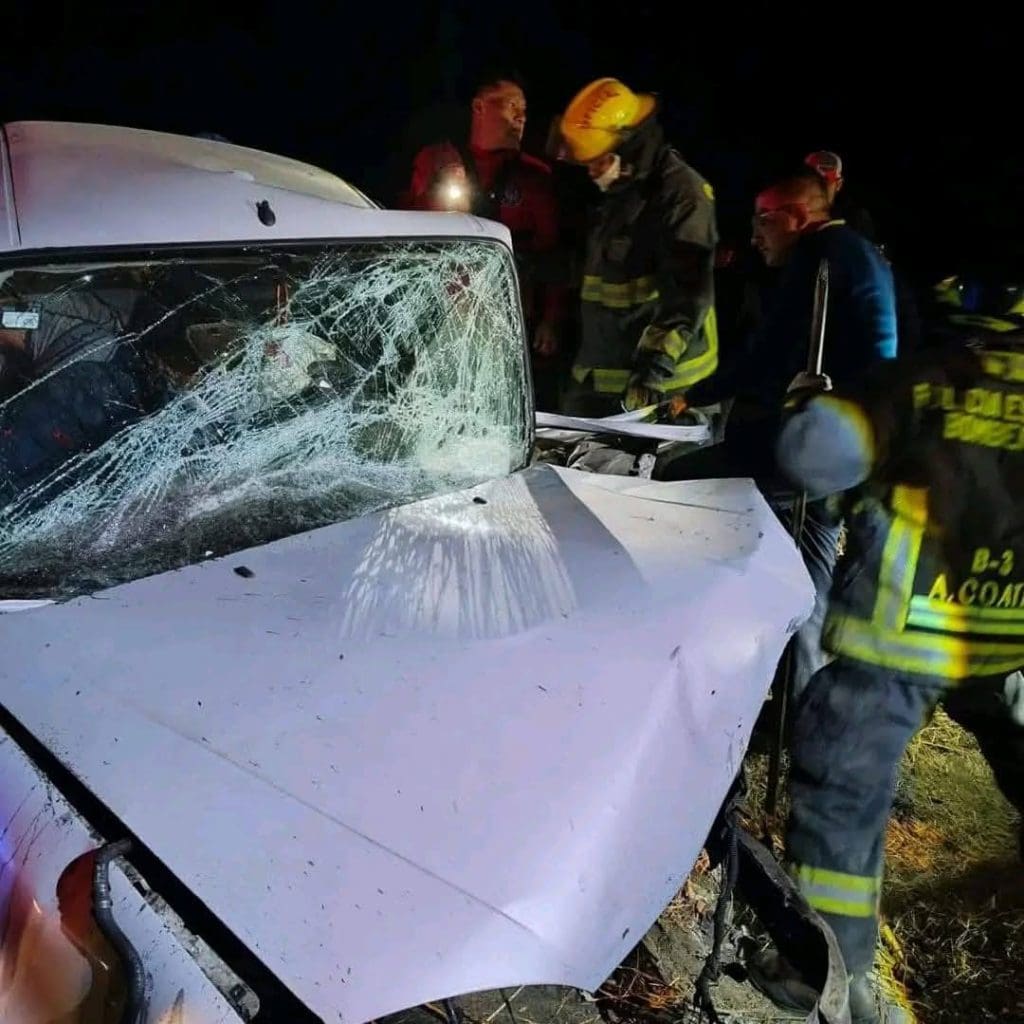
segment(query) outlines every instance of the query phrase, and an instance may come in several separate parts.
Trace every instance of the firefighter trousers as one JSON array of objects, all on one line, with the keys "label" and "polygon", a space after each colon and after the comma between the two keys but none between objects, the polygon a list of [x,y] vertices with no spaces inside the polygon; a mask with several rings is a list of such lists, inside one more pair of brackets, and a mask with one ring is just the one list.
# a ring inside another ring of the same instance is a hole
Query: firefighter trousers
[{"label": "firefighter trousers", "polygon": [[969,681],[951,690],[943,679],[905,675],[840,656],[814,675],[797,706],[792,745],[791,808],[786,840],[787,860],[805,897],[833,928],[851,974],[867,970],[873,963],[877,934],[885,835],[898,766],[906,746],[940,701],[950,716],[975,735],[1003,793],[1020,811],[1024,806],[1024,683],[1019,672],[1005,678]]}]

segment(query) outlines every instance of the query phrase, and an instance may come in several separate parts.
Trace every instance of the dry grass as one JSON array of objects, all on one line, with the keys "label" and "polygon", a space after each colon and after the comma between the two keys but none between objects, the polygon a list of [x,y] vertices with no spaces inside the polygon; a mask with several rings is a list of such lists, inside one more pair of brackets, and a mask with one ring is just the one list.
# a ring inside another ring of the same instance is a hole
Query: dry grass
[{"label": "dry grass", "polygon": [[951,1024],[967,1021],[1024,1021],[1024,999],[1016,980],[1016,968],[1024,954],[1024,881],[1016,852],[1016,815],[996,788],[990,772],[973,739],[940,711],[907,751],[903,769],[909,784],[910,812],[893,820],[887,839],[888,875],[883,909],[905,952],[901,972],[926,1024]]},{"label": "dry grass", "polygon": [[687,927],[692,925],[696,919],[702,919],[714,909],[708,893],[701,891],[696,883],[707,876],[710,868],[710,860],[706,851],[702,850],[690,874],[679,891],[661,915],[661,921],[680,927]]},{"label": "dry grass", "polygon": [[684,996],[679,988],[664,981],[643,945],[638,945],[595,995],[603,1019],[611,1024],[657,1024],[674,1020],[670,1009],[682,1003]]}]

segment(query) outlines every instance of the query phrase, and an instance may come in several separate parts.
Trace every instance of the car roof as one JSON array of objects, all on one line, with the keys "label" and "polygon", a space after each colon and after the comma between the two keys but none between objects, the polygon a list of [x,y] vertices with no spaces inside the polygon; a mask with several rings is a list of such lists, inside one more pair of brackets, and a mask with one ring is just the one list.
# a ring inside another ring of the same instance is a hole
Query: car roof
[{"label": "car roof", "polygon": [[510,245],[510,238],[504,226],[467,215],[383,210],[356,187],[326,170],[289,158],[214,140],[124,127],[60,122],[24,121],[5,125],[0,140],[0,252],[226,242],[258,243],[273,240],[446,236],[490,237]]}]

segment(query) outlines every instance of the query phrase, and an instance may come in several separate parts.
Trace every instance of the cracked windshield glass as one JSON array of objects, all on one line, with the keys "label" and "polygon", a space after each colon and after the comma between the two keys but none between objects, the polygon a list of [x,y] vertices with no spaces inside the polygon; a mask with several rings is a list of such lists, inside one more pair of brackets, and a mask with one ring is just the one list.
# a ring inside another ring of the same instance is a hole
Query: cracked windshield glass
[{"label": "cracked windshield glass", "polygon": [[264,251],[12,268],[0,274],[0,597],[67,597],[508,474],[527,462],[531,432],[528,383],[521,320],[510,256],[492,243],[393,241],[293,252]]}]

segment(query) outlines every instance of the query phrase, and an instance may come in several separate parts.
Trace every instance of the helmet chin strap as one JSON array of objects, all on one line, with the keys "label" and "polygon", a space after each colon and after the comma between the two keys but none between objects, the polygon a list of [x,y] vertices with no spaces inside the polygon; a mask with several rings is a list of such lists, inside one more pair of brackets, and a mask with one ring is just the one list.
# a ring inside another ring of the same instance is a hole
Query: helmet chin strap
[{"label": "helmet chin strap", "polygon": [[620,156],[616,153],[613,158],[608,167],[601,175],[594,179],[594,183],[602,192],[606,191],[621,177],[622,171],[622,165]]}]

